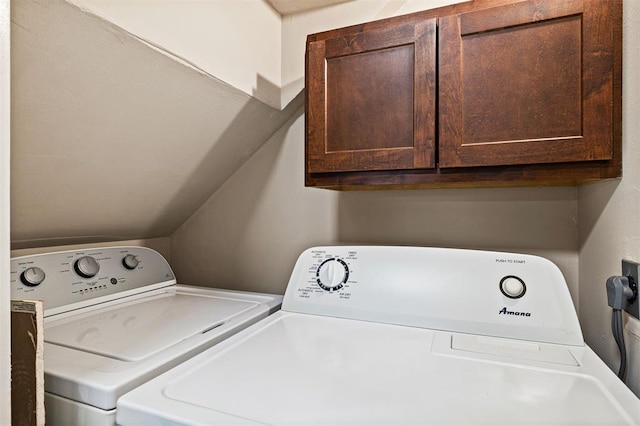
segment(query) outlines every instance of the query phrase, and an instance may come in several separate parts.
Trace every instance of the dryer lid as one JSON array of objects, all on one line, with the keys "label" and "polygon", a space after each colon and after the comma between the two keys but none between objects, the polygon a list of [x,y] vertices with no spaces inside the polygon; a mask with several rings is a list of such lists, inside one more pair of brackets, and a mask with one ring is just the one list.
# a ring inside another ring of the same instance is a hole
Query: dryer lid
[{"label": "dryer lid", "polygon": [[129,301],[58,320],[45,325],[45,342],[128,362],[139,361],[155,354],[194,335],[208,332],[222,325],[233,317],[260,306],[258,303],[224,298],[190,294],[173,291],[168,291]]},{"label": "dryer lid", "polygon": [[[523,356],[525,352],[536,352],[527,342],[492,338],[495,347],[502,346],[504,353],[484,354],[451,348],[451,333],[432,330],[279,311],[254,327],[238,334],[121,397],[118,402],[117,423],[123,425],[179,423],[183,424],[320,425],[544,425],[637,425],[640,403],[589,348],[540,344],[542,355]],[[558,351],[572,351],[580,365],[573,365],[558,358],[557,353],[545,351],[552,346]],[[434,350],[437,336],[449,346],[449,351]]]}]

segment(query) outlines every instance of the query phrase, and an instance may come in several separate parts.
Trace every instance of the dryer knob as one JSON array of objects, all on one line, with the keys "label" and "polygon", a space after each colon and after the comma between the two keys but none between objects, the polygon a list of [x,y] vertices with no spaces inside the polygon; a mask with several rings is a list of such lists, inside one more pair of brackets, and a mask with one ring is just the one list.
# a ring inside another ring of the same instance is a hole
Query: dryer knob
[{"label": "dryer knob", "polygon": [[21,273],[20,278],[21,282],[25,285],[33,287],[37,286],[43,282],[45,278],[45,272],[41,268],[37,267],[30,267]]},{"label": "dryer knob", "polygon": [[91,256],[84,256],[77,260],[74,264],[74,269],[77,274],[84,278],[91,278],[98,274],[100,267],[99,263]]},{"label": "dryer knob", "polygon": [[134,255],[130,254],[127,254],[123,259],[122,261],[123,265],[126,269],[132,270],[136,269],[139,263],[139,262],[138,258]]},{"label": "dryer knob", "polygon": [[320,287],[325,290],[331,292],[341,289],[347,281],[349,276],[349,267],[344,260],[337,258],[331,258],[324,261],[318,268],[316,272],[316,281],[319,286]]}]

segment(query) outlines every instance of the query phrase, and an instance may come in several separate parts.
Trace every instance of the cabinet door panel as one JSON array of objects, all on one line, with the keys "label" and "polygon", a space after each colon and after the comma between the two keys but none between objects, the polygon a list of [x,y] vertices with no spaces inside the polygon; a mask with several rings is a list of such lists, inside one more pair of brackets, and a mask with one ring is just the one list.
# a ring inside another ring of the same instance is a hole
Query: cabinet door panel
[{"label": "cabinet door panel", "polygon": [[402,25],[388,29],[374,30],[308,43],[307,60],[307,170],[311,173],[350,171],[431,168],[435,166],[435,67],[436,61],[435,18],[419,23]]},{"label": "cabinet door panel", "polygon": [[[375,148],[413,148],[413,74],[414,54],[412,45],[403,45],[378,51],[327,59],[326,67],[327,71],[327,137],[326,148],[328,152],[336,152],[353,150],[360,151]],[[388,64],[381,68],[380,63]],[[379,117],[371,121],[370,117]],[[359,122],[365,125],[358,126]],[[378,89],[372,92],[372,88]]]},{"label": "cabinet door panel", "polygon": [[613,40],[611,32],[598,31],[598,28],[610,28],[610,12],[606,2],[584,2],[580,0],[556,1],[546,0],[535,2],[531,1],[464,14],[440,18],[440,167],[487,166],[601,160],[612,159],[612,62]]}]

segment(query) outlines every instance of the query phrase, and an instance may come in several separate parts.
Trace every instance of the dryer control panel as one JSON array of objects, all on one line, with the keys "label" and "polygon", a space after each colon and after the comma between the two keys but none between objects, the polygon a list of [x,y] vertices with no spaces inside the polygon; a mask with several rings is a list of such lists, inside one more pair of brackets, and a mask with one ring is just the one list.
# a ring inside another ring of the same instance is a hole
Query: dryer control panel
[{"label": "dryer control panel", "polygon": [[282,309],[287,311],[460,332],[543,342],[576,345],[584,344],[575,309],[562,273],[552,262],[541,257],[523,254],[486,251],[418,247],[340,246],[310,248],[301,254],[295,266],[286,291]]},{"label": "dryer control panel", "polygon": [[326,293],[331,294],[333,298],[350,299],[353,287],[358,285],[357,276],[358,276],[357,265],[358,256],[356,251],[347,252],[329,248],[320,248],[309,251],[309,262],[307,272],[302,279],[304,280],[297,289],[298,293],[298,297],[307,299],[314,296],[319,297]]},{"label": "dryer control panel", "polygon": [[171,285],[176,283],[175,276],[167,262],[161,254],[149,248],[135,246],[113,247],[57,252],[11,258],[10,281],[12,299],[44,300],[46,316],[52,315],[96,303],[100,303],[134,293]]}]

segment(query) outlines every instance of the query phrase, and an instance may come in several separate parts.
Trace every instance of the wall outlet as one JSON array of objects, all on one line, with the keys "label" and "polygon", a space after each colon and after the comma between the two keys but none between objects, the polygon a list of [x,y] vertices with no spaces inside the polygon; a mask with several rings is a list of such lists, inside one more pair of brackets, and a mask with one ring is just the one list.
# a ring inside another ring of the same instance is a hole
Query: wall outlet
[{"label": "wall outlet", "polygon": [[622,260],[622,275],[627,276],[630,282],[630,286],[636,295],[635,300],[625,309],[628,313],[636,318],[640,319],[640,306],[638,294],[638,287],[640,284],[640,264],[632,261],[626,260]]}]

